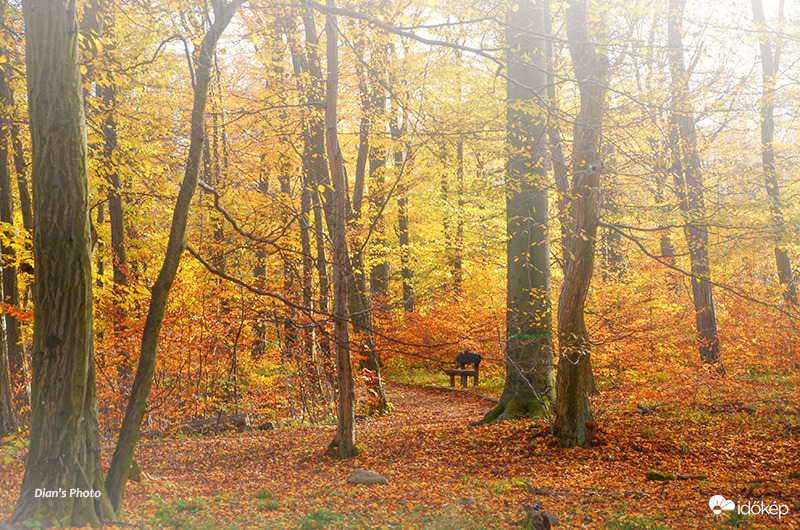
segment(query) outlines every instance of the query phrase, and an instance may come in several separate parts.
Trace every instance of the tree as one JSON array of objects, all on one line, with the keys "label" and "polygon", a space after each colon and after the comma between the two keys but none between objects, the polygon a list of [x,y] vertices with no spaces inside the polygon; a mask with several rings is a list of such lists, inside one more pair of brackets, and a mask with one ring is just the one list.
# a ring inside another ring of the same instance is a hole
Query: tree
[{"label": "tree", "polygon": [[[346,187],[342,154],[339,145],[337,129],[338,55],[338,29],[335,15],[326,15],[327,51],[327,78],[325,123],[327,152],[333,195],[328,217],[333,249],[333,271],[334,303],[333,312],[338,391],[339,395],[337,412],[338,420],[336,433],[329,447],[341,458],[347,458],[355,454],[355,396],[350,355],[349,323],[348,314],[348,256],[346,232],[347,220]],[[328,0],[328,5],[336,6],[334,0]]]},{"label": "tree", "polygon": [[234,0],[228,4],[215,2],[215,17],[201,43],[193,74],[194,95],[191,119],[191,135],[184,176],[174,208],[169,239],[162,266],[157,279],[151,290],[151,298],[143,332],[139,362],[125,415],[109,469],[106,485],[111,502],[117,511],[121,505],[136,445],[138,441],[155,370],[160,331],[163,321],[170,289],[175,278],[184,248],[189,209],[198,183],[205,134],[205,113],[209,86],[212,76],[213,56],[219,38],[244,0]]},{"label": "tree", "polygon": [[[774,136],[775,125],[774,112],[774,102],[781,49],[780,45],[773,46],[763,34],[765,19],[761,0],[752,0],[752,8],[755,21],[759,30],[759,44],[761,53],[762,75],[762,91],[760,115],[761,121],[762,163],[766,192],[769,200],[771,217],[771,227],[775,244],[774,250],[779,283],[784,286],[783,298],[791,304],[797,304],[797,290],[790,260],[786,247],[786,230],[783,212],[778,174],[775,161]],[[782,18],[783,2],[781,0],[779,19]]]},{"label": "tree", "polygon": [[599,147],[608,81],[609,60],[595,50],[588,31],[587,0],[572,0],[567,10],[567,29],[569,49],[580,94],[580,111],[575,121],[572,157],[571,215],[572,223],[558,312],[559,358],[558,363],[554,433],[563,447],[588,447],[592,440],[590,394],[596,391],[592,371],[590,342],[584,319],[584,307],[592,277],[599,216],[598,200],[602,170]]},{"label": "tree", "polygon": [[[31,520],[41,524],[97,525],[113,511],[104,488],[101,464],[92,337],[91,243],[89,214],[86,133],[79,66],[77,0],[28,0],[23,6],[26,29],[28,92],[33,155],[33,200],[36,213],[34,229],[34,252],[36,268],[33,353],[31,383],[31,437],[20,496],[10,521],[15,524]],[[35,495],[37,488],[49,491],[74,488],[83,491],[98,491],[101,497],[40,497]]]},{"label": "tree", "polygon": [[673,102],[670,114],[669,141],[673,157],[672,171],[684,224],[684,232],[690,255],[692,278],[692,292],[699,340],[698,345],[701,362],[718,365],[717,370],[722,373],[716,315],[710,273],[710,260],[708,248],[708,228],[706,220],[703,177],[700,166],[688,73],[684,61],[681,26],[685,0],[670,0],[668,18],[668,55],[671,77],[670,93]]},{"label": "tree", "polygon": [[[22,365],[23,356],[20,343],[19,324],[13,315],[6,313],[4,317],[4,325],[0,324],[6,339],[0,346],[0,438],[14,432],[17,426],[17,419],[13,406],[12,375],[10,359],[16,359],[15,364]],[[13,202],[9,161],[10,131],[11,119],[9,110],[5,110],[0,121],[0,222],[13,224]],[[15,254],[14,250],[4,243],[0,251],[3,256],[2,279],[2,298],[4,303],[15,306],[19,305],[19,297],[16,272],[13,262]],[[5,109],[10,109],[13,104],[7,62],[0,64],[0,101]],[[0,2],[0,25],[5,25],[5,2]]]},{"label": "tree", "polygon": [[550,253],[548,227],[548,190],[546,158],[547,141],[544,112],[538,103],[547,83],[545,51],[545,9],[548,2],[524,0],[514,6],[513,23],[509,12],[506,34],[508,50],[507,112],[506,141],[509,159],[506,166],[507,279],[506,344],[506,376],[503,394],[498,405],[488,413],[484,421],[515,418],[528,413],[534,416],[550,415],[549,409],[555,398],[555,372],[553,366],[552,324],[550,294]]}]

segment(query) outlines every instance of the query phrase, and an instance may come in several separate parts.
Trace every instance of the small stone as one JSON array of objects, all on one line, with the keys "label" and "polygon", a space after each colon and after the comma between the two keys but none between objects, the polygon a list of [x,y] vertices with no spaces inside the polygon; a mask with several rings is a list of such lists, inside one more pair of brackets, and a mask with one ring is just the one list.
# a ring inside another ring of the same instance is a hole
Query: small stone
[{"label": "small stone", "polygon": [[363,484],[367,485],[378,484],[389,484],[388,480],[384,477],[363,469],[354,469],[347,479],[347,483],[354,484]]}]

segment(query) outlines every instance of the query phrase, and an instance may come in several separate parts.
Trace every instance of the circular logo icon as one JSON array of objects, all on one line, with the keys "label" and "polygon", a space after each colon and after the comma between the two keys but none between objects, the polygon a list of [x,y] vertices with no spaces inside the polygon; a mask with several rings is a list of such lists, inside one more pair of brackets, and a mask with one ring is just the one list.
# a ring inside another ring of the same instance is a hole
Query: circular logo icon
[{"label": "circular logo icon", "polygon": [[723,510],[724,511],[731,511],[735,509],[735,502],[731,500],[726,500],[723,496],[719,495],[713,495],[709,501],[709,506],[713,513],[717,515],[721,514]]}]

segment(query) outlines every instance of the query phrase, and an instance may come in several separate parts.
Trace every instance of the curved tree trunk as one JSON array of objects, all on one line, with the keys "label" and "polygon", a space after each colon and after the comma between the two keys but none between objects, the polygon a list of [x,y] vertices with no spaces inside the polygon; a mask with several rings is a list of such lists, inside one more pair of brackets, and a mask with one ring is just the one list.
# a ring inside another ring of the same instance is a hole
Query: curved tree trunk
[{"label": "curved tree trunk", "polygon": [[151,300],[143,332],[140,359],[123,422],[106,481],[110,499],[115,509],[120,509],[135,448],[138,440],[155,369],[160,329],[163,322],[169,291],[176,274],[184,248],[189,209],[198,181],[205,134],[205,111],[211,74],[213,56],[217,41],[244,0],[234,0],[230,3],[215,9],[216,18],[202,41],[195,71],[194,99],[191,122],[191,138],[184,179],[181,185],[174,210],[169,239],[163,265],[151,292]]},{"label": "curved tree trunk", "polygon": [[598,199],[602,166],[599,150],[609,63],[608,59],[595,51],[588,32],[587,0],[572,0],[567,11],[567,30],[570,51],[580,94],[580,111],[575,123],[572,162],[573,179],[571,197],[572,230],[568,244],[568,254],[565,266],[565,278],[559,300],[558,327],[560,354],[558,363],[556,416],[553,428],[555,435],[563,447],[590,446],[592,437],[591,426],[592,417],[589,396],[596,391],[592,372],[590,343],[584,320],[584,307],[593,272],[599,213]]},{"label": "curved tree trunk", "polygon": [[[77,5],[75,0],[28,0],[24,4],[30,120],[33,151],[33,195],[36,214],[34,230],[34,254],[36,262],[36,281],[34,285],[34,336],[31,387],[31,437],[20,496],[10,521],[16,523],[31,521],[48,526],[55,520],[74,526],[98,525],[113,512],[103,485],[97,415],[92,333],[91,245],[88,197],[86,131],[82,97],[82,82],[79,69]],[[78,496],[36,497],[36,489],[97,491],[100,498]]]}]

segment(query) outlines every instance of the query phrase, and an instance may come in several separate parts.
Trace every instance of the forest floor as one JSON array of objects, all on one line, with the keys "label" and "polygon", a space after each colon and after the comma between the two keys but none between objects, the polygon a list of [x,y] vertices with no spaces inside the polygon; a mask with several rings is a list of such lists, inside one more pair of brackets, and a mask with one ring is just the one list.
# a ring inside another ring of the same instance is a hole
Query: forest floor
[{"label": "forest floor", "polygon": [[[124,519],[127,528],[386,528],[469,529],[518,528],[526,521],[523,506],[540,502],[543,511],[557,515],[561,528],[620,529],[700,528],[800,528],[800,435],[785,426],[799,423],[800,409],[795,401],[777,405],[754,400],[745,404],[717,397],[703,404],[670,399],[665,391],[659,403],[631,401],[631,395],[611,388],[592,400],[599,427],[597,446],[590,450],[558,448],[551,440],[548,423],[524,420],[473,427],[468,424],[481,418],[494,404],[473,394],[387,383],[387,393],[397,411],[379,418],[367,418],[357,423],[357,441],[366,447],[361,455],[341,462],[324,451],[335,431],[332,425],[222,435],[142,440],[136,455],[143,471],[141,482],[128,483]],[[24,451],[9,444],[0,449],[0,521],[10,516],[22,476]],[[742,507],[786,507],[787,515],[714,515],[708,506],[712,495],[721,495]],[[363,468],[388,477],[389,485],[350,485],[345,480],[354,468]],[[685,480],[650,481],[644,475],[650,470],[693,477]]]}]

